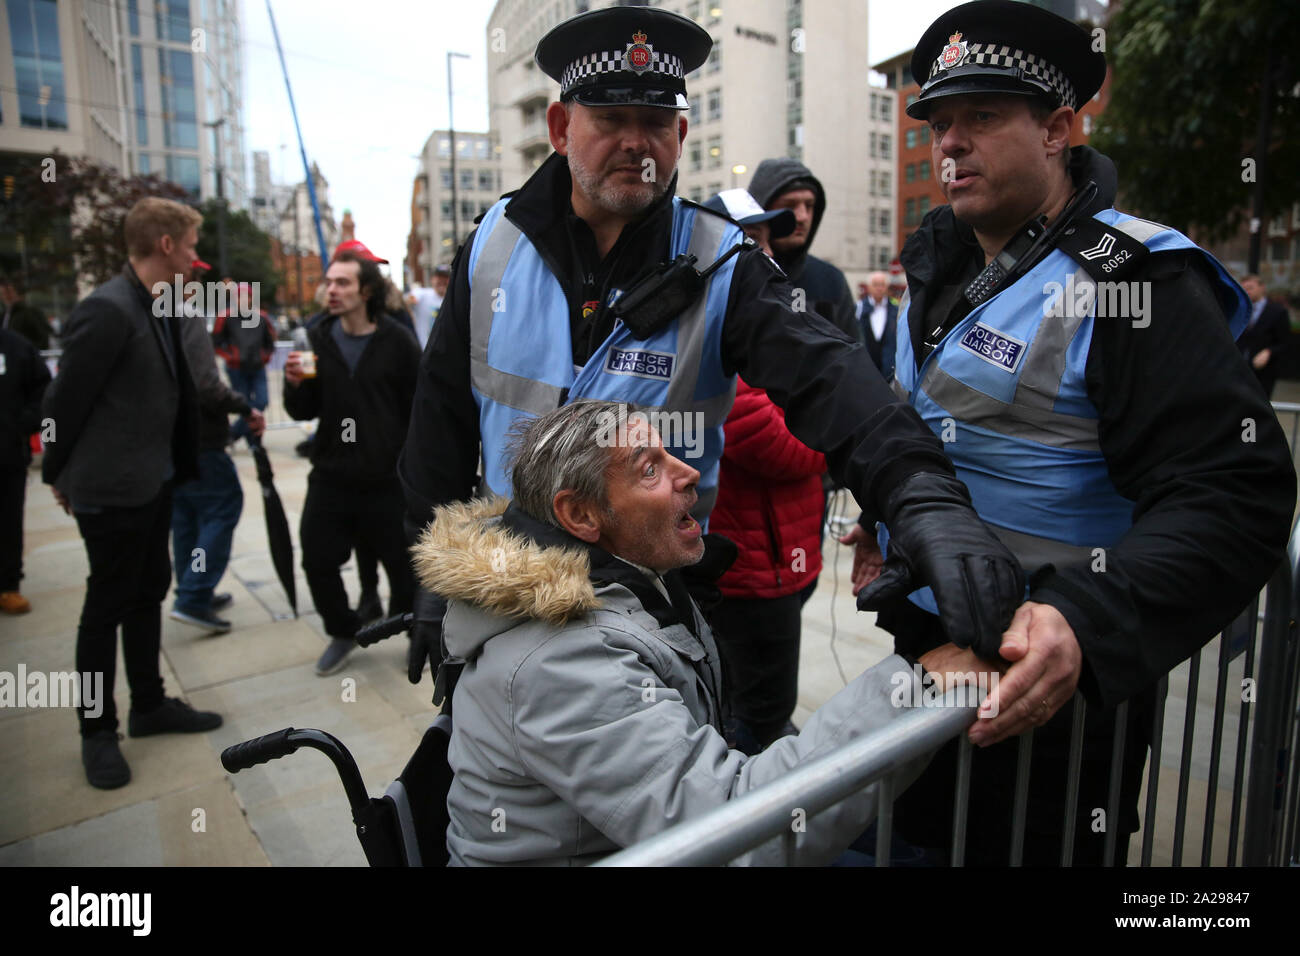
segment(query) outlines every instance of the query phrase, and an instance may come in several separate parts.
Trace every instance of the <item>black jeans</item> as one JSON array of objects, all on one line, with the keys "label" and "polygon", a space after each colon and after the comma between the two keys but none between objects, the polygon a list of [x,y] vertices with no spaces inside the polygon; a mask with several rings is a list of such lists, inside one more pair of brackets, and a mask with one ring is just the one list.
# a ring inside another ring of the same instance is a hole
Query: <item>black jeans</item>
[{"label": "black jeans", "polygon": [[780,736],[797,703],[802,596],[795,593],[784,597],[769,599],[725,598],[711,611],[710,624],[723,661],[725,678],[724,689],[733,717],[744,723],[757,739],[759,746],[764,747]]},{"label": "black jeans", "polygon": [[390,615],[412,610],[414,584],[403,527],[404,499],[398,482],[361,489],[312,478],[309,485],[300,526],[300,541],[303,553],[303,566],[316,608],[320,614],[327,634],[335,638],[353,638],[359,625],[358,616],[350,607],[339,569],[359,544],[369,547],[382,563],[390,583]]},{"label": "black jeans", "polygon": [[0,470],[0,592],[19,591],[22,576],[23,522],[24,516],[25,492],[28,468]]},{"label": "black jeans", "polygon": [[160,669],[161,605],[172,580],[168,541],[172,504],[170,481],[153,501],[134,508],[108,508],[97,514],[77,513],[76,519],[86,547],[90,570],[77,638],[76,667],[79,673],[104,673],[103,712],[97,717],[89,717],[84,707],[79,713],[82,736],[118,728],[114,699],[117,628],[121,626],[124,658],[133,711],[146,712],[155,709],[165,699]]}]

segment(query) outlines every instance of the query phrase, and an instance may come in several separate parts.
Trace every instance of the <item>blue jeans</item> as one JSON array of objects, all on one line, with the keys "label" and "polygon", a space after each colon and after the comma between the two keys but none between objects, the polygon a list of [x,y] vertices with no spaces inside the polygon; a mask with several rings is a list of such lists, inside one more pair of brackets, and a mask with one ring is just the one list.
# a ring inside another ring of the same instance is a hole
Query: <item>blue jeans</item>
[{"label": "blue jeans", "polygon": [[[232,390],[244,395],[249,401],[251,406],[260,411],[264,411],[268,403],[268,390],[266,370],[263,365],[252,369],[228,368],[228,374]],[[236,440],[249,434],[248,423],[242,418],[238,418],[231,427],[232,440]]]},{"label": "blue jeans", "polygon": [[177,583],[175,609],[190,613],[209,611],[214,590],[228,564],[234,530],[242,511],[243,493],[232,461],[224,451],[209,450],[199,453],[200,478],[174,488],[172,508],[173,548]]}]

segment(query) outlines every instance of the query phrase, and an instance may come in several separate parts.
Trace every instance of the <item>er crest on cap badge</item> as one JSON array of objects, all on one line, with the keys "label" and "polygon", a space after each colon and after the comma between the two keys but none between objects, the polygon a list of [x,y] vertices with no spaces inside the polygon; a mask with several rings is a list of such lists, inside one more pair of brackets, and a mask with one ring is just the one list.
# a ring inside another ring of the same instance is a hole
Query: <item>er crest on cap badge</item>
[{"label": "er crest on cap badge", "polygon": [[961,32],[956,32],[950,36],[948,45],[943,48],[939,61],[939,68],[945,70],[959,65],[967,54],[967,43],[963,41]]},{"label": "er crest on cap badge", "polygon": [[628,68],[635,73],[639,74],[649,70],[651,66],[653,49],[647,42],[647,35],[642,31],[638,30],[633,36],[633,42],[628,45],[624,57],[625,62]]}]

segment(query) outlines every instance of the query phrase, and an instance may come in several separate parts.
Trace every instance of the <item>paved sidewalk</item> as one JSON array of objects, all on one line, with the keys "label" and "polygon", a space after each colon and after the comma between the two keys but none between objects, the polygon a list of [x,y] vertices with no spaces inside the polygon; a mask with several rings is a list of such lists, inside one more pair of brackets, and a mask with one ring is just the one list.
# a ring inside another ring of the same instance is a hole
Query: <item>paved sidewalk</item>
[{"label": "paved sidewalk", "polygon": [[[338,777],[324,755],[305,751],[231,776],[220,766],[218,755],[229,744],[289,726],[318,728],[339,737],[352,752],[372,794],[379,794],[404,765],[433,715],[430,677],[414,688],[405,677],[406,640],[403,636],[354,654],[343,671],[328,678],[315,677],[313,664],[327,643],[300,569],[298,573],[299,618],[293,620],[269,559],[259,488],[249,452],[243,446],[233,455],[246,496],[223,589],[236,598],[226,614],[236,626],[228,636],[208,637],[167,617],[171,598],[164,603],[162,665],[168,693],[225,716],[224,726],[207,734],[125,739],[121,748],[133,771],[130,785],[115,791],[96,791],[83,778],[75,714],[68,708],[0,708],[0,865],[365,865]],[[74,520],[61,512],[33,469],[27,489],[24,592],[34,605],[30,615],[0,618],[0,672],[70,671],[87,570],[85,554]],[[850,678],[888,654],[890,638],[855,610],[848,583],[851,554],[828,540],[821,583],[805,608],[797,724],[843,685],[840,670]],[[1167,860],[1183,710],[1186,666],[1172,678],[1162,768],[1156,861]],[[304,435],[297,427],[268,432],[266,442],[295,541],[309,465],[292,451]],[[1197,711],[1198,740],[1190,799],[1193,814],[1184,862],[1197,860],[1213,703],[1213,678],[1202,675]],[[1230,793],[1220,779],[1215,858],[1223,858]],[[129,703],[119,649],[116,698],[119,714],[126,715]],[[1230,718],[1224,736],[1229,769],[1236,725]],[[354,601],[359,590],[351,564],[345,578]],[[1216,645],[1210,645],[1206,670],[1212,673]]]}]

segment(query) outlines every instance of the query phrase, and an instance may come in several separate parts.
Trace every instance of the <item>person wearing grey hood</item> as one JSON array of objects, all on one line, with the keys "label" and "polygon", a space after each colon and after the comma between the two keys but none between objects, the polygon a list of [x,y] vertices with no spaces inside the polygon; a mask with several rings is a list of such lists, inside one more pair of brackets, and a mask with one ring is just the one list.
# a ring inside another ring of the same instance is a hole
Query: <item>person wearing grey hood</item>
[{"label": "person wearing grey hood", "polygon": [[829,320],[855,341],[861,341],[861,331],[855,320],[855,304],[848,283],[842,271],[830,263],[809,253],[826,208],[825,192],[819,180],[799,161],[787,158],[763,160],[757,168],[747,190],[763,208],[769,210],[790,209],[796,217],[796,229],[786,237],[772,240],[773,258],[786,274],[791,285],[806,292],[808,307]]}]

